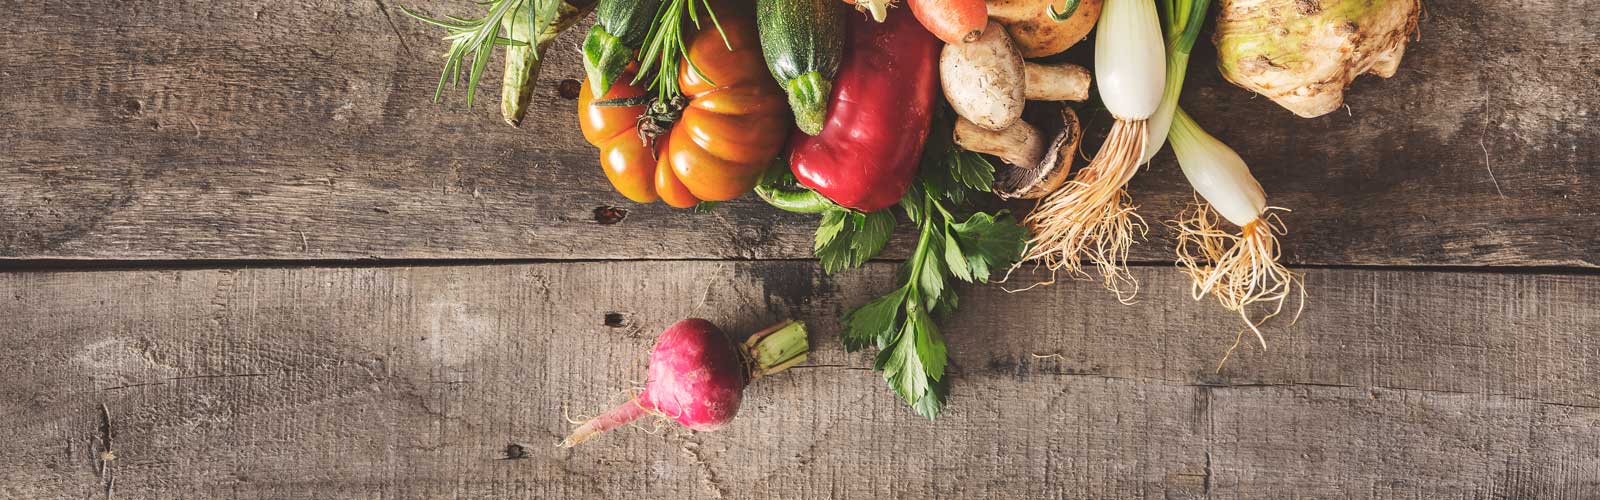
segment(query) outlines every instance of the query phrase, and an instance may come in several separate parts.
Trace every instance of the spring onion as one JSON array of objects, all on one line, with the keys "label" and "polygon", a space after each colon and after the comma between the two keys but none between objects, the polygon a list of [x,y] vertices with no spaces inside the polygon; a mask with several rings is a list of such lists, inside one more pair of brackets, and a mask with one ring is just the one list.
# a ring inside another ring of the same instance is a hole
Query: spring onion
[{"label": "spring onion", "polygon": [[[1150,120],[1151,139],[1142,156],[1147,163],[1166,141],[1171,144],[1184,175],[1203,201],[1189,208],[1171,225],[1178,230],[1177,261],[1191,278],[1194,299],[1213,294],[1227,310],[1238,312],[1265,347],[1258,325],[1279,312],[1291,292],[1301,290],[1302,306],[1304,295],[1297,276],[1279,263],[1279,248],[1276,236],[1287,231],[1281,221],[1266,204],[1266,194],[1237,152],[1207,133],[1178,106],[1187,63],[1207,11],[1209,0],[1160,0],[1167,55],[1166,87],[1160,106]],[[1252,319],[1247,309],[1252,303],[1272,303],[1270,310],[1259,319]],[[1225,219],[1242,229],[1237,235],[1221,229],[1219,219]]]},{"label": "spring onion", "polygon": [[[1240,156],[1226,145],[1201,129],[1195,121],[1180,108],[1176,112],[1169,139],[1184,174],[1203,202],[1191,207],[1174,224],[1178,232],[1177,253],[1179,266],[1192,278],[1194,299],[1198,300],[1210,293],[1227,309],[1239,313],[1264,348],[1266,344],[1258,325],[1281,312],[1285,301],[1298,290],[1302,308],[1305,293],[1299,276],[1280,263],[1281,253],[1277,237],[1287,231],[1281,220],[1266,203],[1266,194]],[[1249,306],[1260,303],[1270,304],[1260,318],[1251,318]],[[1219,217],[1241,228],[1236,235],[1220,228]]]},{"label": "spring onion", "polygon": [[1165,143],[1185,78],[1187,64],[1207,12],[1209,0],[1161,0],[1164,34],[1167,41],[1166,50],[1166,86],[1160,105],[1149,121],[1150,138],[1141,159],[1141,163],[1148,163]]},{"label": "spring onion", "polygon": [[1149,121],[1161,103],[1166,82],[1163,36],[1153,0],[1106,0],[1096,30],[1095,74],[1102,101],[1117,121],[1091,163],[1077,173],[1073,180],[1041,201],[1025,220],[1031,234],[1027,258],[1043,262],[1050,270],[1084,275],[1082,263],[1086,259],[1097,267],[1105,285],[1126,302],[1137,291],[1137,283],[1126,269],[1128,248],[1147,228],[1136,212],[1124,188],[1138,169],[1149,138]]}]

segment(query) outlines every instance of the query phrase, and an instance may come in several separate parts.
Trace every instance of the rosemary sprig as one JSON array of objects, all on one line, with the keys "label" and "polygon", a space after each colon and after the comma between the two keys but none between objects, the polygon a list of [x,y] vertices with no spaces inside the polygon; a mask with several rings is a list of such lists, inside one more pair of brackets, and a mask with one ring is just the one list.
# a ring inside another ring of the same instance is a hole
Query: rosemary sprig
[{"label": "rosemary sprig", "polygon": [[657,90],[659,100],[669,101],[681,94],[678,83],[679,60],[687,60],[691,71],[703,79],[710,80],[686,55],[687,44],[683,37],[684,25],[683,20],[686,16],[695,29],[700,29],[701,25],[696,1],[700,3],[729,50],[733,50],[710,4],[710,0],[668,0],[662,4],[647,35],[639,58],[641,66],[633,83],[643,81],[647,75],[652,75],[651,87]]},{"label": "rosemary sprig", "polygon": [[501,36],[502,20],[526,2],[531,8],[521,9],[527,16],[528,33],[535,34],[544,32],[557,18],[561,0],[484,0],[476,3],[487,7],[488,13],[483,18],[466,18],[447,16],[441,19],[424,15],[403,6],[401,10],[408,16],[428,24],[444,28],[448,33],[443,39],[450,43],[450,47],[445,57],[446,61],[433,99],[438,102],[447,83],[453,88],[459,86],[461,73],[468,54],[472,56],[471,64],[467,71],[467,106],[471,106],[474,101],[477,87],[495,46],[527,46],[528,43]]}]

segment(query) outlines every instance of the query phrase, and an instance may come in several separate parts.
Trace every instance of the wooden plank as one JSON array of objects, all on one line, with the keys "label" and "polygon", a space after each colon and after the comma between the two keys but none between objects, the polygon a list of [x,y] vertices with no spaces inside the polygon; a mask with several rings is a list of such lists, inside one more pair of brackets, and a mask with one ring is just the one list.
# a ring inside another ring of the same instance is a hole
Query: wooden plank
[{"label": "wooden plank", "polygon": [[[99,497],[114,478],[115,498],[231,497],[238,498],[1207,498],[1590,498],[1600,482],[1600,371],[1593,359],[1600,351],[1600,279],[1590,276],[1331,270],[1310,273],[1314,303],[1296,325],[1271,327],[1269,352],[1246,346],[1221,373],[1213,368],[1239,325],[1212,304],[1185,300],[1177,273],[1163,266],[1137,269],[1149,290],[1142,303],[1123,307],[1093,285],[1077,283],[1010,295],[995,287],[963,288],[963,313],[945,326],[955,360],[953,404],[935,423],[912,415],[888,392],[864,353],[844,354],[835,340],[837,314],[887,286],[894,269],[885,263],[830,278],[804,262],[633,262],[408,268],[323,268],[0,274],[0,401],[0,497]],[[563,416],[591,414],[619,401],[639,379],[653,334],[673,319],[706,316],[734,332],[748,332],[790,315],[811,323],[815,352],[809,364],[752,385],[739,421],[714,433],[625,429],[569,451],[550,446],[571,427]],[[109,431],[114,458],[101,477],[99,455]],[[503,460],[512,443],[527,457]]]},{"label": "wooden plank", "polygon": [[[812,218],[779,213],[747,198],[705,215],[630,204],[610,191],[573,122],[574,102],[559,91],[579,77],[576,33],[563,37],[553,51],[535,99],[536,122],[520,131],[500,125],[493,103],[461,112],[457,93],[444,108],[429,102],[443,46],[434,30],[402,16],[393,3],[331,0],[170,2],[130,5],[105,15],[96,2],[22,2],[12,10],[29,25],[1,34],[0,164],[0,256],[13,259],[682,258],[800,259],[809,256]],[[1398,76],[1385,82],[1364,77],[1349,94],[1350,110],[1306,121],[1220,81],[1208,45],[1198,51],[1184,105],[1249,159],[1277,205],[1298,210],[1285,218],[1293,231],[1285,242],[1292,261],[1309,264],[1559,266],[1596,266],[1600,247],[1597,159],[1600,43],[1589,23],[1597,1],[1433,2]],[[1192,196],[1165,154],[1131,189],[1152,221],[1172,217]],[[1134,257],[1147,262],[1170,261],[1170,243],[1160,227]],[[630,210],[621,224],[599,225],[594,210],[610,205]],[[414,1],[429,12],[468,13],[465,2]]]}]

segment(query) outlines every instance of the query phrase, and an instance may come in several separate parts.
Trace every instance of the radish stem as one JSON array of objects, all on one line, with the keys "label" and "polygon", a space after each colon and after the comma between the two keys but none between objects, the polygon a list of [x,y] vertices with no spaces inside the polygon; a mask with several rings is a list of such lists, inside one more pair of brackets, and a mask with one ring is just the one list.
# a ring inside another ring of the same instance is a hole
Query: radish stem
[{"label": "radish stem", "polygon": [[806,360],[809,349],[804,324],[795,320],[789,320],[768,328],[751,336],[744,345],[750,360],[750,379],[753,380],[782,371]]}]

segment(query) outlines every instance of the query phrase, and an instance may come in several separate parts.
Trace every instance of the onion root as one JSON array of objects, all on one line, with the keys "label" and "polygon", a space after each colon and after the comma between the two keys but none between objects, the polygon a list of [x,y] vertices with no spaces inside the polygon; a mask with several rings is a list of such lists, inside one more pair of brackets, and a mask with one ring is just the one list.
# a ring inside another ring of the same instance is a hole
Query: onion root
[{"label": "onion root", "polygon": [[1117,120],[1104,144],[1091,163],[1077,173],[1070,182],[1041,201],[1023,221],[1031,233],[1025,260],[1038,260],[1053,272],[1066,271],[1070,274],[1087,277],[1082,265],[1085,260],[1095,265],[1105,287],[1117,294],[1119,301],[1131,304],[1139,284],[1127,269],[1128,251],[1136,239],[1142,239],[1149,228],[1137,213],[1124,187],[1138,170],[1148,134],[1147,120]]},{"label": "onion root", "polygon": [[[1264,348],[1267,344],[1258,326],[1281,313],[1289,296],[1298,295],[1299,307],[1294,314],[1297,319],[1304,305],[1305,295],[1302,277],[1289,269],[1280,262],[1281,251],[1277,237],[1287,232],[1280,218],[1271,209],[1243,227],[1237,235],[1221,227],[1223,218],[1206,203],[1198,200],[1171,225],[1177,230],[1177,265],[1192,278],[1192,294],[1195,301],[1212,294],[1225,309],[1239,313]],[[1252,308],[1260,311],[1259,318],[1252,318]]]}]

